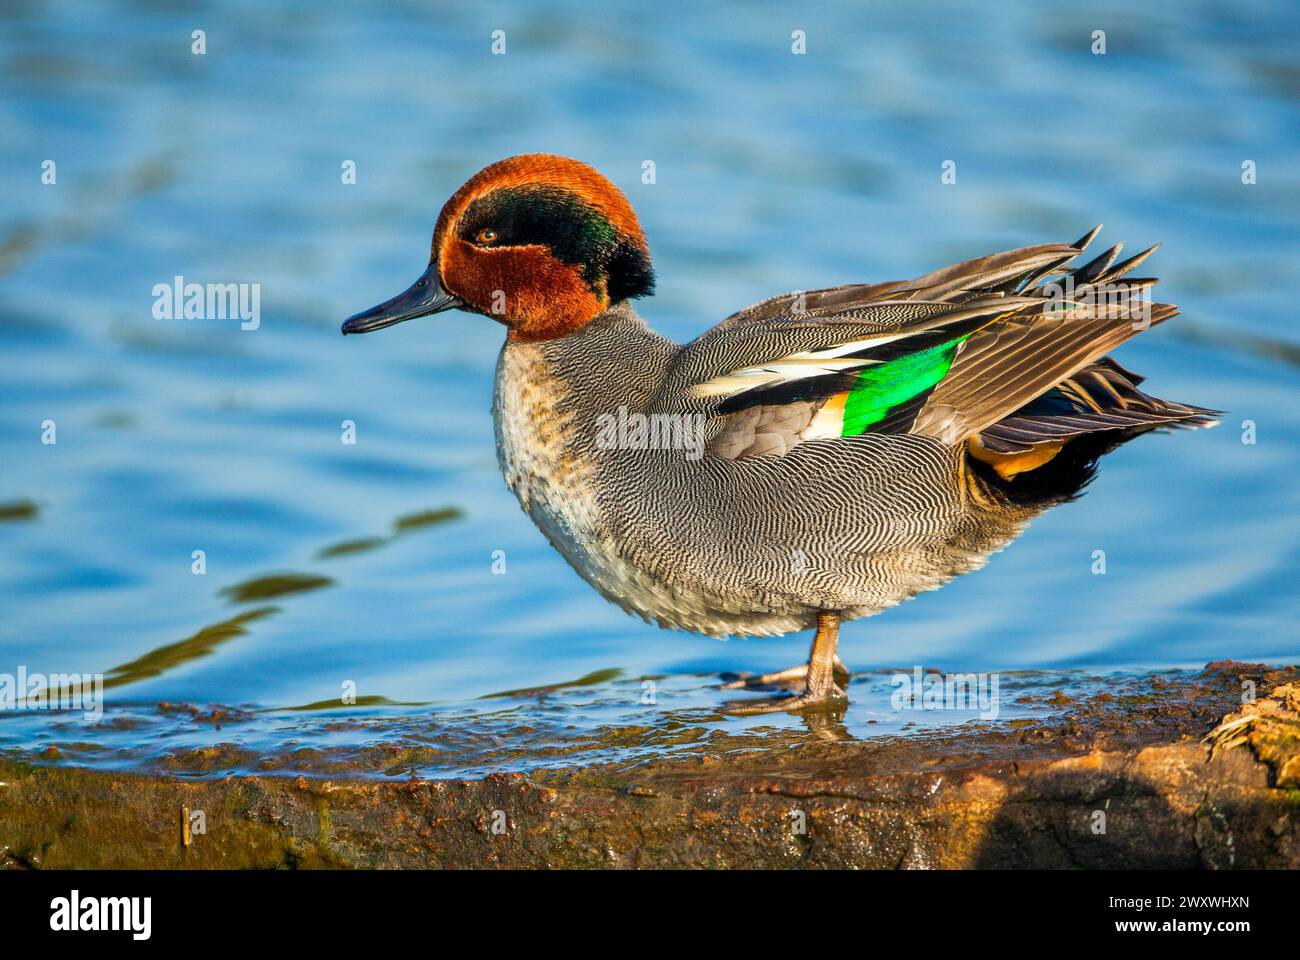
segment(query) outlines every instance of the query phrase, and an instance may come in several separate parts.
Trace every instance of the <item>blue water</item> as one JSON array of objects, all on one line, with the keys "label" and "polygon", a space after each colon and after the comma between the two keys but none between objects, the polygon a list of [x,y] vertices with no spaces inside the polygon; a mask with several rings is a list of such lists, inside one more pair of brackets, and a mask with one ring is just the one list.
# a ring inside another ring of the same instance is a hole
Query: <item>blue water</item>
[{"label": "blue water", "polygon": [[[489,3],[367,5],[364,10],[246,1],[155,12],[142,5],[8,3],[0,15],[0,519],[0,604],[0,671],[102,672],[116,678],[102,724],[51,713],[0,714],[0,745],[25,753],[89,743],[88,763],[153,764],[180,745],[235,743],[257,756],[304,742],[380,743],[440,724],[464,734],[424,768],[441,774],[565,761],[538,745],[636,725],[650,754],[665,723],[731,733],[802,729],[799,718],[730,719],[717,715],[719,672],[784,668],[805,655],[807,637],[721,642],[647,627],[602,601],[547,545],[498,478],[488,406],[500,327],[457,312],[345,341],[340,320],[403,289],[424,268],[433,221],[444,199],[480,166],[513,153],[551,150],[591,162],[627,191],[648,234],[660,281],[641,312],[664,333],[687,340],[743,305],[785,290],[916,275],[950,261],[1029,243],[1072,240],[1103,221],[1102,242],[1165,243],[1149,268],[1185,315],[1132,341],[1117,354],[1159,395],[1228,411],[1217,430],[1146,437],[1112,454],[1085,499],[1047,514],[984,570],[843,632],[840,654],[858,673],[844,727],[849,736],[907,729],[888,709],[888,670],[1048,671],[1056,680],[1195,668],[1217,658],[1294,663],[1300,648],[1296,290],[1300,289],[1300,24],[1287,2],[1025,9],[1018,4],[819,3],[806,9],[561,3],[544,12]],[[179,275],[191,281],[260,283],[261,328],[243,331],[237,320],[155,320],[153,286]],[[242,603],[222,589],[280,572],[330,579],[315,589]],[[158,703],[239,706],[244,721],[218,727]],[[347,711],[289,709],[336,699],[351,683],[363,704]],[[205,628],[265,607],[261,616],[166,652]],[[564,695],[481,696],[579,681]],[[431,510],[449,513],[394,535],[395,522]],[[486,758],[464,746],[478,734],[505,745]],[[641,703],[644,677],[656,678],[658,702]],[[206,30],[207,54],[190,52],[194,29]],[[806,31],[807,54],[791,54],[793,30]],[[506,55],[491,54],[492,31],[505,30]],[[1091,53],[1093,30],[1106,30],[1106,54]],[[192,551],[206,551],[206,574],[192,574]],[[343,161],[356,161],[356,184],[341,183]],[[58,443],[42,444],[43,421],[55,421]],[[58,181],[42,184],[42,161],[53,159]],[[356,423],[356,444],[340,442],[344,420]],[[1107,574],[1092,574],[1095,550],[1106,551]],[[946,160],[956,162],[956,184],[939,180]],[[643,161],[655,161],[656,183],[642,183]]]}]

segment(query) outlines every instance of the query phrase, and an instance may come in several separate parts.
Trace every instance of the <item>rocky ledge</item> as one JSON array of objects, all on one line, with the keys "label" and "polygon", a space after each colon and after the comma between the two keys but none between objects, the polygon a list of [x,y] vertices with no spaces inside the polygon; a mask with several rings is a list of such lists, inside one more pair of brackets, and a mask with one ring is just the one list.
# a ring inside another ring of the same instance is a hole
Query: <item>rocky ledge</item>
[{"label": "rocky ledge", "polygon": [[1142,695],[1098,693],[1049,719],[962,726],[942,732],[856,741],[836,738],[833,717],[818,721],[826,735],[783,748],[722,750],[683,758],[457,781],[263,776],[193,780],[0,759],[0,866],[12,868],[540,867],[1177,868],[1300,868],[1300,670],[1220,661],[1190,679],[1147,678]]}]

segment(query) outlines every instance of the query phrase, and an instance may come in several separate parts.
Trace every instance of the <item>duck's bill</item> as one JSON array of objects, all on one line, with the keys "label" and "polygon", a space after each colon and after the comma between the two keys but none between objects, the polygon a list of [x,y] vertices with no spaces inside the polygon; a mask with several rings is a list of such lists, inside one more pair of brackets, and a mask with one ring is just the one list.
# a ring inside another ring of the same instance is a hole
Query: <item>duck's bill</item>
[{"label": "duck's bill", "polygon": [[385,302],[348,318],[342,325],[342,334],[364,333],[390,326],[408,320],[464,306],[463,301],[443,289],[438,273],[437,263],[435,260],[414,284],[401,294]]}]

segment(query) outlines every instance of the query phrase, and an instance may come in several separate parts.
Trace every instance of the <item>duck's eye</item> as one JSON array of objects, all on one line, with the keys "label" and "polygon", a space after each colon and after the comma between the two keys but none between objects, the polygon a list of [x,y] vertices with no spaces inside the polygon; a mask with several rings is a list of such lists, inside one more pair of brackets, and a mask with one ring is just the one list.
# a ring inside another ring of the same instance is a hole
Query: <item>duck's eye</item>
[{"label": "duck's eye", "polygon": [[478,232],[475,243],[486,244],[493,242],[497,237],[496,232],[490,228],[483,228]]}]

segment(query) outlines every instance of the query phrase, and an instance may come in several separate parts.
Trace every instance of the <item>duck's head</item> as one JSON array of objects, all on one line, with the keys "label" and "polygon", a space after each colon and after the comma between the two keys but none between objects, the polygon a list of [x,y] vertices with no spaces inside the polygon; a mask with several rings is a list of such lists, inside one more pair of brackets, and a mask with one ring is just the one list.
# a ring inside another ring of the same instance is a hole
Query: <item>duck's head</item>
[{"label": "duck's head", "polygon": [[575,160],[548,154],[525,154],[494,163],[471,178],[444,204],[435,227],[427,270],[409,289],[391,300],[350,317],[342,326],[343,334],[365,332],[450,309],[462,309],[487,315],[507,325],[511,339],[540,340],[562,337],[577,330],[614,303],[652,292],[654,280],[647,243],[627,197],[595,169]]}]

